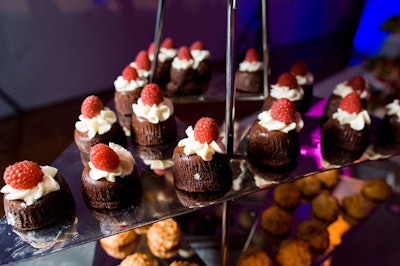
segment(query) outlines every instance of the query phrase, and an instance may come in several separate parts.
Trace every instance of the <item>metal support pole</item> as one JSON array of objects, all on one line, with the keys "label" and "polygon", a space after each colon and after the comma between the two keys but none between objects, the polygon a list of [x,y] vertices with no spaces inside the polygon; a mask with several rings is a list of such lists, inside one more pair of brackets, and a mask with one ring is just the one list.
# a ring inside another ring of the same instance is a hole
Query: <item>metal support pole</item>
[{"label": "metal support pole", "polygon": [[268,5],[267,0],[261,0],[262,2],[262,32],[263,52],[263,58],[264,66],[263,70],[264,84],[264,98],[268,97],[269,91],[268,89],[269,85],[269,55],[268,34],[268,20],[267,22]]},{"label": "metal support pole", "polygon": [[163,0],[159,0],[155,29],[154,40],[154,57],[151,66],[151,72],[150,76],[149,83],[153,83],[157,67],[160,42],[162,31],[164,19],[165,7],[165,1]]}]

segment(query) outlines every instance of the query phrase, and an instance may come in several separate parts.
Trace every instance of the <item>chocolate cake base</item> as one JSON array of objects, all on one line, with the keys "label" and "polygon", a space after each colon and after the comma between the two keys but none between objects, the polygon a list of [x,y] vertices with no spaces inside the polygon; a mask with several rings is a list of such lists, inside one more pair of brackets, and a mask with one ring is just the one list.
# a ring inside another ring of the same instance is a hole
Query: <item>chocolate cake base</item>
[{"label": "chocolate cake base", "polygon": [[136,176],[136,169],[131,175],[123,177],[117,177],[115,182],[106,181],[106,179],[94,180],[89,176],[89,172],[90,168],[88,166],[83,169],[81,181],[82,185],[82,194],[85,202],[90,208],[97,209],[113,209],[124,208],[138,201],[141,196],[140,190],[138,187],[138,182]]},{"label": "chocolate cake base", "polygon": [[132,116],[132,127],[131,136],[133,143],[144,146],[159,145],[166,143],[172,142],[176,141],[177,135],[177,129],[175,117],[173,116],[164,121],[162,121],[157,124],[150,123],[147,119],[142,118],[138,118],[134,113]]},{"label": "chocolate cake base", "polygon": [[245,72],[240,71],[236,71],[235,76],[235,86],[237,91],[247,93],[259,93],[263,91],[263,71],[257,71],[253,72],[243,71]]},{"label": "chocolate cake base", "polygon": [[117,91],[114,92],[114,99],[116,112],[123,115],[131,115],[132,113],[132,104],[137,102],[140,97],[141,92],[143,88],[138,88],[132,91],[125,91],[121,92]]},{"label": "chocolate cake base", "polygon": [[174,149],[173,158],[174,165],[173,169],[174,183],[176,188],[188,192],[203,192],[220,191],[231,186],[232,180],[232,171],[227,156],[224,154],[215,153],[211,161],[205,161],[199,156],[195,154],[191,155],[187,155],[183,152],[184,148],[178,146]]},{"label": "chocolate cake base", "polygon": [[208,89],[209,80],[205,80],[199,79],[197,72],[193,69],[177,69],[171,68],[171,73],[170,71],[171,78],[166,87],[166,92],[165,92],[168,97],[172,97],[176,95],[199,95],[204,93]]},{"label": "chocolate cake base", "polygon": [[92,147],[99,143],[103,143],[108,145],[110,141],[111,142],[118,144],[124,147],[127,147],[127,139],[124,131],[118,123],[114,123],[109,131],[101,135],[97,134],[94,138],[90,139],[87,134],[87,132],[81,132],[75,129],[74,132],[74,140],[78,148],[81,152],[89,154]]},{"label": "chocolate cake base", "polygon": [[258,120],[252,124],[249,133],[247,151],[248,155],[255,161],[267,167],[280,167],[294,163],[300,155],[300,147],[297,132],[293,130],[286,133],[279,131],[271,131],[258,124]]},{"label": "chocolate cake base", "polygon": [[57,191],[51,192],[31,205],[26,206],[23,200],[7,200],[5,196],[3,199],[4,209],[8,224],[17,229],[22,230],[29,230],[42,228],[54,223],[59,219],[74,206],[73,198],[70,189],[67,184],[61,176],[57,174],[54,178],[59,184],[61,188]]},{"label": "chocolate cake base", "polygon": [[187,192],[183,190],[177,189],[176,190],[177,197],[183,206],[190,208],[196,207],[207,206],[214,201],[215,201],[220,198],[228,192],[230,188],[230,185],[225,188],[220,190],[208,192]]},{"label": "chocolate cake base", "polygon": [[386,115],[382,121],[379,127],[375,136],[374,147],[374,151],[383,155],[388,155],[395,154],[400,152],[400,123],[398,117],[395,115],[390,116]]}]

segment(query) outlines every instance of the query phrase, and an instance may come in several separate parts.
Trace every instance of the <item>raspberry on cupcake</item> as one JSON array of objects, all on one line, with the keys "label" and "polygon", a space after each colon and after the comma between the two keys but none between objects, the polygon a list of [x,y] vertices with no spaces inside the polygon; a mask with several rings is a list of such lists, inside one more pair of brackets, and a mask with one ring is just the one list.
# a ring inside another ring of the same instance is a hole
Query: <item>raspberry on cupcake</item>
[{"label": "raspberry on cupcake", "polygon": [[300,155],[300,148],[298,136],[298,133],[302,128],[304,124],[302,119],[300,113],[296,111],[294,103],[286,98],[283,98],[276,101],[269,110],[261,112],[258,116],[256,121],[252,125],[249,132],[247,151],[249,158],[263,166],[272,167],[281,167],[295,162]]},{"label": "raspberry on cupcake", "polygon": [[304,97],[303,95],[305,109],[306,111],[310,107],[313,96],[313,89],[314,77],[312,73],[308,68],[307,64],[303,61],[296,61],[291,67],[290,72],[295,75],[295,77],[299,85],[303,88],[304,92]]},{"label": "raspberry on cupcake", "polygon": [[136,69],[139,77],[144,79],[147,81],[149,80],[151,72],[151,62],[149,58],[148,51],[144,50],[141,50],[136,56],[134,61],[130,63],[130,66]]},{"label": "raspberry on cupcake", "polygon": [[203,117],[198,120],[194,128],[190,125],[186,130],[187,138],[180,140],[173,153],[174,168],[173,166],[174,183],[176,188],[188,192],[214,192],[223,190],[231,186],[232,178],[232,171],[230,167],[229,160],[224,150],[224,146],[219,139],[219,131],[217,123],[214,119],[207,117]]},{"label": "raspberry on cupcake", "polygon": [[3,199],[5,215],[8,223],[13,227],[20,230],[29,230],[42,228],[48,225],[52,224],[58,220],[73,207],[73,198],[70,189],[64,179],[59,174],[57,169],[51,166],[40,166],[36,163],[31,161],[25,160],[9,166],[5,169],[3,177],[6,185],[1,189],[1,193],[5,194]]},{"label": "raspberry on cupcake", "polygon": [[177,131],[173,105],[170,99],[164,96],[160,88],[157,84],[152,83],[146,85],[143,89],[138,102],[132,105],[133,114],[132,115],[132,130],[131,137],[133,142],[138,145],[147,146],[159,145],[169,143],[175,141],[177,136]]},{"label": "raspberry on cupcake", "polygon": [[239,67],[235,74],[235,86],[237,91],[241,92],[254,93],[258,93],[263,91],[263,62],[260,58],[256,49],[255,48],[251,48],[246,51],[245,59],[239,64]]}]

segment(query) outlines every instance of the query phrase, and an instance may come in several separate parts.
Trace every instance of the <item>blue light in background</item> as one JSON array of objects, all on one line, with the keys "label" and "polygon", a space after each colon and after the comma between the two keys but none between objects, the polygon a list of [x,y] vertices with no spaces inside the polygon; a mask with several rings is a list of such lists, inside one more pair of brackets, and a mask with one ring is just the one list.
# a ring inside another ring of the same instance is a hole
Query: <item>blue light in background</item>
[{"label": "blue light in background", "polygon": [[364,8],[355,37],[353,43],[354,50],[358,53],[367,56],[373,56],[378,54],[384,42],[385,38],[390,34],[380,29],[380,27],[386,20],[392,16],[396,15],[400,15],[400,1],[396,0],[366,0]]}]

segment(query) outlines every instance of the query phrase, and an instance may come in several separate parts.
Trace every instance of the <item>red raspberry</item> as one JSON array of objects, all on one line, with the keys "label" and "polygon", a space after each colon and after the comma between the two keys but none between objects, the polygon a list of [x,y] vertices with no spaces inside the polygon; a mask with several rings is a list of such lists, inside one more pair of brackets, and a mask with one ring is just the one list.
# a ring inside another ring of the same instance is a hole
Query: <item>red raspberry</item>
[{"label": "red raspberry", "polygon": [[351,114],[354,113],[358,113],[362,110],[362,106],[360,97],[359,93],[356,92],[352,92],[348,94],[342,99],[340,106],[340,109],[347,112]]},{"label": "red raspberry", "polygon": [[250,62],[256,62],[260,61],[260,58],[256,49],[255,48],[251,48],[249,49],[248,49],[246,53],[245,58],[244,60]]},{"label": "red raspberry", "polygon": [[148,50],[148,55],[153,55],[154,53],[154,42],[153,42],[149,45]]},{"label": "red raspberry", "polygon": [[151,83],[146,85],[145,85],[141,93],[141,99],[143,103],[143,104],[151,106],[151,105],[156,104],[156,105],[160,104],[163,100],[164,99],[163,94],[160,88],[157,84],[153,83]]},{"label": "red raspberry", "polygon": [[138,76],[137,70],[129,65],[125,67],[122,73],[122,77],[126,80],[130,82],[131,80],[135,80],[139,77]]},{"label": "red raspberry", "polygon": [[366,82],[364,78],[358,75],[355,76],[351,78],[351,79],[347,81],[347,85],[353,88],[354,90],[359,91],[363,91],[366,87]]},{"label": "red raspberry", "polygon": [[161,43],[161,47],[166,49],[170,49],[174,48],[174,43],[172,38],[168,37]]},{"label": "red raspberry", "polygon": [[272,105],[270,113],[272,118],[278,121],[283,122],[286,124],[289,124],[295,121],[295,113],[296,111],[295,106],[293,102],[285,98],[280,98],[282,99],[279,99]]},{"label": "red raspberry", "polygon": [[298,61],[293,64],[290,71],[295,75],[301,76],[305,76],[306,75],[308,71],[306,63],[302,61]]},{"label": "red raspberry", "polygon": [[292,73],[286,72],[287,73],[282,73],[279,77],[277,84],[280,86],[286,86],[292,89],[294,89],[298,88],[298,84],[296,79],[294,75]]},{"label": "red raspberry", "polygon": [[92,147],[90,151],[90,160],[95,167],[100,170],[107,171],[112,171],[116,169],[119,165],[120,162],[119,157],[112,148],[111,149],[108,145],[101,143],[99,143]]},{"label": "red raspberry", "polygon": [[182,60],[188,60],[192,59],[192,57],[189,48],[185,46],[181,46],[178,51],[177,57]]},{"label": "red raspberry", "polygon": [[213,141],[217,140],[219,135],[219,131],[218,126],[215,120],[211,118],[206,117],[202,117],[204,118],[199,119],[195,125],[194,130],[194,138],[201,143],[210,143]]},{"label": "red raspberry", "polygon": [[190,50],[204,50],[204,46],[202,42],[200,41],[196,41],[191,45]]},{"label": "red raspberry", "polygon": [[135,63],[136,63],[138,69],[149,70],[151,66],[150,60],[149,59],[147,51],[143,50],[137,54],[137,55],[135,59]]},{"label": "red raspberry", "polygon": [[13,189],[29,189],[34,187],[43,180],[44,175],[39,165],[33,162],[25,160],[25,161],[18,162],[14,164],[7,167],[4,173],[3,178],[6,184],[10,185]]},{"label": "red raspberry", "polygon": [[102,102],[97,96],[93,95],[86,97],[81,106],[81,114],[86,118],[92,118],[96,116],[100,113],[100,111],[104,109],[104,106]]}]

